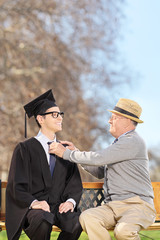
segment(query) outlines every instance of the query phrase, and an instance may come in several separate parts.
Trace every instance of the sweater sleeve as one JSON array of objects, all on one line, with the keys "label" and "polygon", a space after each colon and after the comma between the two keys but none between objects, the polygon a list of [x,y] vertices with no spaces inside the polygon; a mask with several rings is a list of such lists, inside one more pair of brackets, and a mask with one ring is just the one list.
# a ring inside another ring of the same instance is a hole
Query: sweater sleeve
[{"label": "sweater sleeve", "polygon": [[110,145],[106,148],[100,151],[92,152],[94,151],[85,152],[87,151],[72,151],[68,149],[64,152],[63,158],[75,163],[93,166],[99,166],[111,164],[132,159],[136,159],[137,154],[139,151],[139,143],[135,140],[138,140],[132,136],[128,134],[120,138],[115,144],[111,145]]}]

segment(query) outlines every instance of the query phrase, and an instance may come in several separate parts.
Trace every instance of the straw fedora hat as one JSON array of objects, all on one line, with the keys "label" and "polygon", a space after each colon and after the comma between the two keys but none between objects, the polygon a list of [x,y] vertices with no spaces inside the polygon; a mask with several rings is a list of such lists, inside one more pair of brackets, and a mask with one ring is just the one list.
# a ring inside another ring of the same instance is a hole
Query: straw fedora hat
[{"label": "straw fedora hat", "polygon": [[113,110],[107,110],[113,113],[116,113],[130,119],[135,121],[139,123],[143,123],[143,121],[139,119],[142,111],[142,109],[139,104],[132,100],[123,98],[120,98],[118,102],[114,108]]}]

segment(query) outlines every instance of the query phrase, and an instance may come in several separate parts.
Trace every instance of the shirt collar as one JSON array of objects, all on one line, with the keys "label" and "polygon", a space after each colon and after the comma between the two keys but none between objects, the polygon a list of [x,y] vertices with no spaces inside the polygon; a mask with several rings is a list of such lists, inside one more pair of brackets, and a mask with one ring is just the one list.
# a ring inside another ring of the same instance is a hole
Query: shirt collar
[{"label": "shirt collar", "polygon": [[128,131],[125,133],[119,136],[118,139],[127,134],[134,131],[135,130],[132,130]]},{"label": "shirt collar", "polygon": [[56,142],[56,135],[55,135],[53,140],[50,139],[46,136],[40,131],[39,131],[36,137],[39,141],[42,140],[40,141],[49,142]]}]

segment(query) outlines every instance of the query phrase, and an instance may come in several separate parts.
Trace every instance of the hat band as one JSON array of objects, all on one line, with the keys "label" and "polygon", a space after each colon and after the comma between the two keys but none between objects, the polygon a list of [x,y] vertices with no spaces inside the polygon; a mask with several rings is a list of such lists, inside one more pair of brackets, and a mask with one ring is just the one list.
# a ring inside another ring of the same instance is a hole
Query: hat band
[{"label": "hat band", "polygon": [[136,118],[139,119],[136,115],[129,112],[123,109],[116,106],[115,106],[114,110],[115,110],[123,114],[125,114]]}]

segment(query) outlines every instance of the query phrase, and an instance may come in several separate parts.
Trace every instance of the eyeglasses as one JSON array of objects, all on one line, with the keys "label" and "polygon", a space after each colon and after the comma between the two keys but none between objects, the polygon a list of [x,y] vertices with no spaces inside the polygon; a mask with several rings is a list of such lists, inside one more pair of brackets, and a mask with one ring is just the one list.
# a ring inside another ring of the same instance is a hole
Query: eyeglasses
[{"label": "eyeglasses", "polygon": [[112,118],[111,116],[109,120],[112,121],[120,119],[128,119],[124,117],[112,116]]},{"label": "eyeglasses", "polygon": [[55,111],[51,112],[47,112],[39,115],[45,115],[52,114],[53,119],[54,118],[58,118],[60,114],[60,116],[63,118],[64,116],[64,112],[60,112]]}]

